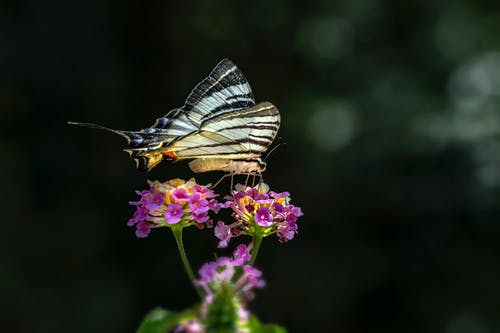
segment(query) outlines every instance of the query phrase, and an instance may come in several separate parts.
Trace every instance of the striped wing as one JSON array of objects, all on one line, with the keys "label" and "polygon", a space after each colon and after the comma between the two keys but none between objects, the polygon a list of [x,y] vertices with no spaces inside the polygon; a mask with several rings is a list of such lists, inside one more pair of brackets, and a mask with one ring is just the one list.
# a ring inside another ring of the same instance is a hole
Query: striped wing
[{"label": "striped wing", "polygon": [[225,113],[232,112],[253,107],[255,104],[254,96],[249,84],[241,70],[229,59],[222,59],[216,66],[208,76],[194,88],[188,97],[183,108],[188,119],[196,126],[201,127],[204,122]]},{"label": "striped wing", "polygon": [[199,131],[189,134],[174,141],[167,148],[168,151],[174,152],[179,159],[206,158],[218,158],[231,159],[252,160],[257,158],[268,149],[275,137],[280,125],[280,116],[276,107],[267,101],[250,108],[227,112],[206,119],[201,125]]},{"label": "striped wing", "polygon": [[202,124],[212,118],[227,113],[249,108],[255,106],[254,96],[249,84],[241,70],[230,59],[223,59],[216,66],[209,75],[196,86],[189,95],[183,107],[174,109],[156,121],[151,127],[138,131],[122,131],[129,139],[129,149],[142,149],[148,146],[167,145],[177,138],[202,130]]}]

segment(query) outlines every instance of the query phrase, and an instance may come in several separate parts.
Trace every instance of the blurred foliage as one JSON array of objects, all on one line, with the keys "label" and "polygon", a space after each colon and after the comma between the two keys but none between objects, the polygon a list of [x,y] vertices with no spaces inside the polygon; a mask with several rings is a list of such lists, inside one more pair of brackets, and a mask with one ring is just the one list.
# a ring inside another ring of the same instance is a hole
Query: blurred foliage
[{"label": "blurred foliage", "polygon": [[[125,143],[105,133],[66,126],[67,120],[92,121],[117,128],[138,129],[151,124],[157,117],[182,104],[189,91],[223,56],[233,59],[247,75],[258,101],[270,100],[280,109],[283,121],[280,133],[287,145],[272,156],[264,179],[277,191],[288,190],[305,213],[298,238],[283,246],[272,240],[264,243],[258,263],[269,286],[259,293],[252,308],[264,322],[276,322],[293,332],[409,332],[484,333],[500,331],[500,96],[500,2],[489,0],[472,1],[320,0],[296,2],[282,0],[228,1],[6,1],[0,3],[0,147],[2,152],[0,197],[5,214],[0,244],[1,330],[7,332],[133,332],[144,314],[157,305],[181,311],[197,299],[185,277],[170,233],[154,233],[148,240],[137,240],[125,224],[133,210],[126,204],[135,198],[134,189],[144,187],[146,180],[190,176],[186,163],[163,164],[148,174],[137,173],[127,154],[120,152]],[[186,234],[186,245],[193,257],[209,261],[217,243],[214,237],[195,231]],[[196,175],[199,182],[214,182],[219,174]]]},{"label": "blurred foliage", "polygon": [[160,308],[156,308],[146,315],[143,321],[137,331],[137,333],[163,333],[168,332],[176,328],[179,323],[188,321],[194,317],[193,313],[188,312],[184,313],[173,313],[166,310]]}]

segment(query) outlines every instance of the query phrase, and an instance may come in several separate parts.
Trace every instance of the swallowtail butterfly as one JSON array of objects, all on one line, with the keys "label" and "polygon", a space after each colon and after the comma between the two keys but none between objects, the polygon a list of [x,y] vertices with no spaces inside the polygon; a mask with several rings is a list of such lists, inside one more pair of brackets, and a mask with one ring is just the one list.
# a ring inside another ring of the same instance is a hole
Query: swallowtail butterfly
[{"label": "swallowtail butterfly", "polygon": [[125,137],[129,143],[126,150],[136,162],[137,168],[142,171],[148,171],[164,160],[172,161],[192,159],[189,165],[194,173],[218,170],[235,174],[260,173],[264,171],[266,166],[260,155],[268,150],[278,131],[280,124],[280,115],[276,107],[268,102],[256,104],[249,84],[240,69],[230,59],[222,59],[209,75],[194,88],[182,107],[173,109],[155,122],[152,126],[138,131],[117,130],[89,123],[69,122],[69,124],[107,130]]}]

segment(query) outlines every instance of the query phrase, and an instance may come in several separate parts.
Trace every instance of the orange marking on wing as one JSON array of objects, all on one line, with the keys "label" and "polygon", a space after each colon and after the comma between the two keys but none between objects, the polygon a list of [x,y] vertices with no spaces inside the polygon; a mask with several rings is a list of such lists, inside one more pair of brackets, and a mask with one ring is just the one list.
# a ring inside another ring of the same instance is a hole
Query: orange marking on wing
[{"label": "orange marking on wing", "polygon": [[167,151],[163,153],[164,155],[177,161],[179,159],[177,155],[176,156],[175,152]]}]

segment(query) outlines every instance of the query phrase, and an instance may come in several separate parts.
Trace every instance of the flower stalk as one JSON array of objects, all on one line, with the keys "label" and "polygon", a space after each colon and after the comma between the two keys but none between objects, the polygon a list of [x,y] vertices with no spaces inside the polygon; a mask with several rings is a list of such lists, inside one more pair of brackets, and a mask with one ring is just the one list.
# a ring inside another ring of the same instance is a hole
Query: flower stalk
[{"label": "flower stalk", "polygon": [[204,294],[201,288],[195,284],[195,276],[192,269],[186,254],[183,243],[182,237],[182,233],[183,227],[179,224],[171,227],[178,249],[185,270],[189,278],[200,298],[204,298]]},{"label": "flower stalk", "polygon": [[257,257],[263,237],[261,234],[255,233],[257,234],[254,234],[252,241],[253,246],[251,252],[251,256],[250,265],[252,265],[253,266]]}]

